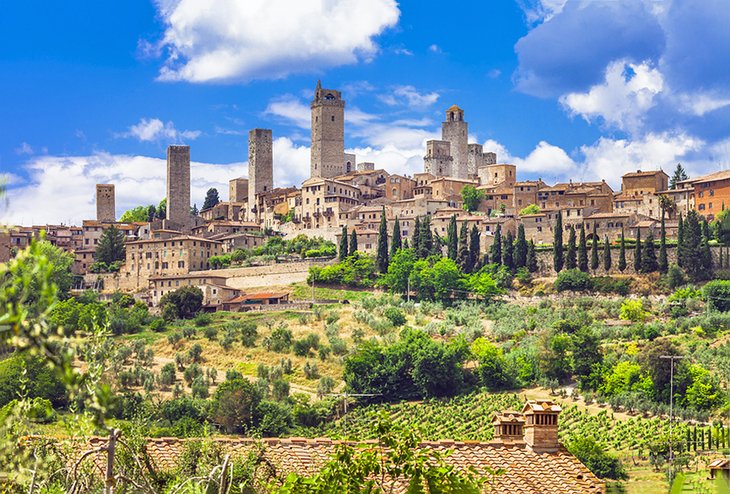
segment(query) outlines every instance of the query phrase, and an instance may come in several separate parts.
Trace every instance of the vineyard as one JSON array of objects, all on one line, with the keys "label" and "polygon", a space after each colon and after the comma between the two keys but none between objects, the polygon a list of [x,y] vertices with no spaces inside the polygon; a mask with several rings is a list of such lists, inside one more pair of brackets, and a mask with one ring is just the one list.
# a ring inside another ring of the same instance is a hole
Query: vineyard
[{"label": "vineyard", "polygon": [[[392,421],[418,431],[425,440],[437,440],[441,439],[489,441],[493,436],[492,417],[497,412],[508,410],[521,410],[525,400],[523,396],[512,393],[497,394],[483,393],[475,393],[449,399],[369,405],[351,409],[347,417],[347,434],[354,437],[368,438],[373,424],[384,411]],[[614,451],[630,451],[645,455],[659,443],[666,443],[669,435],[669,424],[667,418],[653,417],[633,417],[626,419],[616,418],[610,410],[602,410],[597,413],[590,413],[576,404],[564,403],[564,409],[560,417],[560,433],[563,443],[569,442],[572,438],[584,436],[592,437],[601,445]],[[676,449],[686,451],[718,450],[730,446],[730,432],[727,427],[711,426],[697,426],[682,422],[675,422],[673,433]],[[324,432],[328,435],[342,435],[345,425],[341,419],[329,424]]]}]

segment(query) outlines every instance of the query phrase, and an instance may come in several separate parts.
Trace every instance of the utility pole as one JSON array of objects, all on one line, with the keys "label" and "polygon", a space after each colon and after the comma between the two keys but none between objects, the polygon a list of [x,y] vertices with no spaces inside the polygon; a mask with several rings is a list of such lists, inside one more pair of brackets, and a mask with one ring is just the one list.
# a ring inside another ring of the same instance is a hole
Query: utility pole
[{"label": "utility pole", "polygon": [[674,355],[661,355],[659,359],[666,359],[670,360],[670,420],[669,449],[670,471],[670,475],[673,475],[673,402],[673,386],[674,366],[675,360],[684,359],[684,356]]},{"label": "utility pole", "polygon": [[409,277],[407,279],[407,302],[410,302],[410,274]]},{"label": "utility pole", "polygon": [[331,393],[326,395],[340,397],[344,398],[343,403],[343,432],[346,439],[347,437],[347,421],[348,399],[350,397],[368,397],[381,396],[381,394],[357,393],[351,393],[346,392],[342,393]]}]

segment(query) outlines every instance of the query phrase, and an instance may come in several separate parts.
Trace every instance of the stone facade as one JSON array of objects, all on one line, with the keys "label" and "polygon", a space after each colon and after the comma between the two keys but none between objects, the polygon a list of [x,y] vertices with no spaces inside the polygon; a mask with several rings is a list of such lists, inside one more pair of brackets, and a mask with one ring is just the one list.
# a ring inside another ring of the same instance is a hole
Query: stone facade
[{"label": "stone facade", "polygon": [[444,140],[429,140],[426,144],[426,154],[424,157],[424,173],[430,174],[434,176],[452,176],[452,172],[454,160],[451,154],[451,143]]},{"label": "stone facade", "polygon": [[[346,153],[344,155],[344,167],[343,171],[347,174],[356,171],[360,171],[357,167],[356,154]],[[373,170],[374,168],[374,162],[373,164]]]},{"label": "stone facade", "polygon": [[305,228],[327,228],[338,227],[346,222],[348,211],[361,203],[361,192],[359,188],[350,184],[331,179],[321,178],[311,178],[303,183],[302,190],[302,223]]},{"label": "stone facade", "polygon": [[273,150],[272,131],[269,129],[254,129],[249,132],[248,171],[249,176],[248,185],[248,202],[247,219],[250,221],[256,221],[260,218],[261,212],[260,195],[270,192],[273,188]]},{"label": "stone facade", "polygon": [[468,163],[469,159],[468,138],[468,125],[464,118],[464,112],[458,106],[454,105],[446,111],[446,119],[442,124],[442,140],[450,143],[451,154],[453,162],[450,176],[457,178],[468,179]]},{"label": "stone facade", "polygon": [[115,186],[112,184],[96,184],[96,211],[97,221],[103,221],[114,222],[116,218],[115,207]]},{"label": "stone facade", "polygon": [[503,185],[508,187],[512,187],[516,181],[516,166],[509,164],[485,164],[478,169],[478,175],[481,185],[492,185],[490,186]]},{"label": "stone facade", "polygon": [[229,181],[229,202],[237,202],[241,203],[246,201],[248,198],[248,194],[249,180],[245,178],[236,178]]},{"label": "stone facade", "polygon": [[482,145],[473,143],[468,144],[467,173],[469,178],[473,178],[478,176],[478,172],[479,168],[485,165],[485,158]]},{"label": "stone facade", "polygon": [[629,196],[634,196],[651,195],[668,188],[668,184],[669,178],[667,174],[661,170],[655,171],[645,171],[637,170],[636,172],[628,173],[622,176],[622,194]]},{"label": "stone facade", "polygon": [[170,222],[179,227],[185,229],[191,223],[190,206],[190,146],[172,145],[167,147],[167,200],[166,219]]},{"label": "stone facade", "polygon": [[385,197],[394,201],[412,198],[416,182],[414,179],[401,175],[392,175],[386,180],[385,191]]},{"label": "stone facade", "polygon": [[344,113],[345,103],[339,91],[322,88],[318,81],[313,100],[310,105],[311,111],[311,150],[310,177],[316,177],[331,178],[341,175],[345,172],[344,161],[345,156],[344,147]]}]

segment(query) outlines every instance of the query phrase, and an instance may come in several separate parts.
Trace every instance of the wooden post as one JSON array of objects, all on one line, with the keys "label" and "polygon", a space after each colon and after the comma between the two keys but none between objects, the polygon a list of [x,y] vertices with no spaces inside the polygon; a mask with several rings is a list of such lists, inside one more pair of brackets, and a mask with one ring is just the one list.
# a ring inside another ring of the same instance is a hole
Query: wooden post
[{"label": "wooden post", "polygon": [[121,431],[117,429],[112,429],[109,436],[109,440],[107,446],[107,463],[104,494],[114,494],[115,483],[116,483],[113,472],[114,466],[115,449],[117,440],[121,434]]}]

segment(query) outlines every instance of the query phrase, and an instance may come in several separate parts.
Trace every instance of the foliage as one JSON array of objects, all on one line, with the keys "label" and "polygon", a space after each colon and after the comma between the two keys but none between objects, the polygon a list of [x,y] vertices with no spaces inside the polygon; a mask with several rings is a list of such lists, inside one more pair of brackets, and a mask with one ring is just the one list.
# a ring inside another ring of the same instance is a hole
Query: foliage
[{"label": "foliage", "polygon": [[186,286],[167,293],[162,296],[160,300],[160,306],[165,307],[169,306],[173,307],[175,316],[180,319],[188,319],[193,317],[202,309],[203,293],[200,288],[192,286]]},{"label": "foliage", "polygon": [[643,322],[649,315],[645,309],[641,300],[637,299],[625,299],[621,305],[620,319],[635,322]]},{"label": "foliage", "polygon": [[475,211],[478,209],[481,202],[484,197],[484,192],[471,185],[465,185],[462,189],[461,194],[464,210],[471,212]]},{"label": "foliage", "polygon": [[518,212],[520,216],[535,214],[539,214],[541,211],[539,207],[535,204],[530,204]]},{"label": "foliage", "polygon": [[703,288],[703,294],[710,309],[717,310],[723,312],[730,311],[730,280],[714,280],[707,283]]},{"label": "foliage", "polygon": [[261,395],[257,388],[245,378],[236,377],[232,379],[228,379],[219,385],[213,397],[211,405],[211,418],[217,424],[223,427],[227,433],[240,432],[254,425],[255,414],[253,412],[261,401]]},{"label": "foliage", "polygon": [[381,277],[381,283],[393,292],[402,293],[406,293],[408,286],[408,282],[416,260],[416,256],[413,249],[399,249],[392,257],[388,267],[387,273]]},{"label": "foliage", "polygon": [[211,208],[217,205],[220,201],[218,192],[216,188],[209,188],[206,194],[202,208],[202,210],[206,210]]},{"label": "foliage", "polygon": [[628,478],[625,468],[619,459],[609,454],[591,437],[577,437],[570,442],[567,446],[568,450],[574,455],[593,473],[599,478],[619,480],[623,480]]},{"label": "foliage", "polygon": [[554,232],[553,245],[553,263],[555,272],[558,273],[562,270],[564,265],[563,248],[563,230],[562,215],[561,211],[558,211]]},{"label": "foliage", "polygon": [[680,162],[678,164],[670,179],[669,184],[670,189],[676,189],[679,182],[686,180],[689,178]]},{"label": "foliage", "polygon": [[358,287],[366,287],[373,286],[377,276],[375,263],[371,257],[356,251],[355,253],[348,256],[344,261],[323,267],[317,266],[310,267],[307,283],[337,284]]},{"label": "foliage", "polygon": [[573,291],[583,291],[590,290],[592,286],[590,275],[575,268],[569,268],[568,270],[559,272],[555,283],[556,290],[560,292],[568,290]]},{"label": "foliage", "polygon": [[387,222],[385,216],[385,207],[383,206],[381,214],[378,237],[376,263],[379,272],[383,273],[387,272],[389,260],[388,239]]},{"label": "foliage", "polygon": [[124,261],[125,257],[124,236],[123,232],[111,224],[108,228],[104,229],[97,245],[94,258],[96,262],[104,263],[109,265],[119,261]]}]

